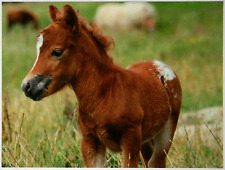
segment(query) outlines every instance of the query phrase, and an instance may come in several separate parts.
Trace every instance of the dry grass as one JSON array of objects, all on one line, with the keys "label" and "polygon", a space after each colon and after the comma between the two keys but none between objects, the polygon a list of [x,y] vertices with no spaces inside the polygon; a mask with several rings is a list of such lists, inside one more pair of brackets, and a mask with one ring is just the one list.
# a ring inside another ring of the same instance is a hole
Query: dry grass
[{"label": "dry grass", "polygon": [[[17,26],[9,33],[7,32],[6,21],[6,14],[7,10],[16,6],[20,8],[28,8],[40,16],[40,28],[43,28],[50,24],[47,6],[52,3],[18,3],[4,4],[2,14],[2,35],[2,66],[3,107],[2,118],[2,167],[84,167],[84,161],[81,155],[80,148],[80,141],[81,137],[77,125],[76,116],[77,112],[71,112],[72,109],[77,107],[77,102],[74,94],[71,89],[67,89],[39,102],[34,102],[24,96],[19,88],[22,80],[32,66],[36,56],[35,51],[36,37],[39,33],[32,30],[30,26],[26,29]],[[115,62],[125,67],[137,61],[158,59],[170,65],[179,76],[183,92],[182,114],[185,111],[192,111],[207,107],[222,105],[223,101],[222,56],[223,6],[223,2],[195,2],[165,3],[155,2],[154,4],[159,15],[157,22],[157,28],[155,32],[149,33],[140,32],[136,31],[119,34],[111,34],[115,40],[116,44],[116,49],[112,52]],[[213,142],[210,146],[201,135],[201,127],[197,124],[192,125],[195,130],[194,137],[189,131],[188,126],[185,126],[187,134],[183,128],[182,135],[176,133],[167,161],[167,167],[187,168],[188,167],[198,167],[219,168],[223,167],[222,144],[222,139],[217,133],[216,129],[209,122],[205,122],[209,128],[202,122],[208,132],[209,137]],[[88,20],[93,18],[96,7],[102,3],[68,3],[79,10],[81,15],[87,16]],[[106,167],[121,167],[122,163],[122,155],[107,152],[107,160]],[[65,3],[53,3],[60,8]],[[139,166],[143,167],[140,159]],[[218,124],[218,128],[221,128],[222,124]]]},{"label": "dry grass", "polygon": [[[8,112],[3,112],[3,117],[7,120],[6,115],[7,113],[10,121],[3,121],[3,137],[2,154],[3,166],[16,167],[84,167],[84,161],[80,152],[80,145],[81,135],[77,127],[76,112],[73,112],[72,116],[60,114],[66,109],[66,100],[72,103],[76,106],[74,102],[74,97],[71,93],[71,89],[65,89],[65,91],[61,93],[61,92],[52,97],[40,102],[33,102],[21,95],[20,100],[15,98],[7,99],[7,94],[4,94],[5,98],[3,107]],[[223,168],[223,156],[222,141],[221,137],[212,126],[219,126],[216,128],[221,128],[222,124],[212,125],[208,122],[203,126],[207,125],[208,132],[203,136],[201,128],[198,123],[205,121],[203,120],[197,123],[193,124],[191,119],[187,119],[191,121],[185,124],[184,122],[178,125],[178,129],[181,129],[176,134],[170,151],[167,158],[167,167],[170,168],[174,167],[181,168],[197,168],[201,167],[208,168]],[[121,154],[115,154],[107,151],[107,158],[106,167],[121,167],[123,158]],[[195,131],[191,132],[188,127],[191,125],[195,125],[191,128]],[[143,167],[142,161],[140,157],[139,167]],[[203,137],[209,135],[206,139]],[[208,141],[211,137],[210,144]],[[57,103],[65,103],[61,105]],[[18,101],[15,103],[11,101]]]}]

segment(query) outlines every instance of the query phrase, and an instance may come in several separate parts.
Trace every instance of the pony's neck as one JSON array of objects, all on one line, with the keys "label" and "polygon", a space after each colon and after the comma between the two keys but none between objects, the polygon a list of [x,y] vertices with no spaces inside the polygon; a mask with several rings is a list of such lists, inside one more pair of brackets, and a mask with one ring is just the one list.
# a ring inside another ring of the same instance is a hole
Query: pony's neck
[{"label": "pony's neck", "polygon": [[79,65],[77,69],[78,70],[76,74],[72,83],[73,88],[77,97],[80,109],[83,108],[83,111],[86,110],[85,112],[90,112],[94,110],[96,106],[96,99],[102,98],[103,97],[104,98],[106,93],[112,88],[114,79],[114,75],[116,71],[118,71],[119,67],[113,63],[113,60],[108,56],[106,51],[105,50],[100,48],[95,40],[92,37],[88,39],[86,37],[86,43],[83,44],[88,44],[84,50],[87,52],[82,52],[80,58],[82,58],[82,61],[79,61]]}]

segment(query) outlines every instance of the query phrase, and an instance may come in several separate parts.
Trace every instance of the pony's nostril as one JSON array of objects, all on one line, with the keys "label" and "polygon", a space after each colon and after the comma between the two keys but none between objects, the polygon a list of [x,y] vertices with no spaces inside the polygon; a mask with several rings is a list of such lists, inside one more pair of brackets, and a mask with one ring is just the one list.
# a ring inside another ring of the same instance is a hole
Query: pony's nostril
[{"label": "pony's nostril", "polygon": [[21,89],[25,92],[31,91],[30,90],[31,87],[29,82],[23,82],[21,85]]},{"label": "pony's nostril", "polygon": [[25,91],[29,92],[31,88],[29,81],[26,86]]}]

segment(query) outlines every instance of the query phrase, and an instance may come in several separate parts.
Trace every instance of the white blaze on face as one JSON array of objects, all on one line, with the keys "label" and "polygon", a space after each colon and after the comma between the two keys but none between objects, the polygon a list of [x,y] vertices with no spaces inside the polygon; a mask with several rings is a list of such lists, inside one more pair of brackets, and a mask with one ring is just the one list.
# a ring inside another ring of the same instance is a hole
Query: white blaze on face
[{"label": "white blaze on face", "polygon": [[176,76],[170,67],[165,64],[162,62],[155,60],[154,62],[154,66],[156,66],[159,73],[159,74],[158,76],[160,80],[162,75],[164,79],[164,83],[165,82],[168,80],[173,80]]},{"label": "white blaze on face", "polygon": [[37,46],[36,44],[37,51],[37,55],[36,60],[31,70],[33,70],[38,60],[40,52],[40,48],[42,47],[43,43],[43,34],[40,34],[38,38],[37,39]]}]

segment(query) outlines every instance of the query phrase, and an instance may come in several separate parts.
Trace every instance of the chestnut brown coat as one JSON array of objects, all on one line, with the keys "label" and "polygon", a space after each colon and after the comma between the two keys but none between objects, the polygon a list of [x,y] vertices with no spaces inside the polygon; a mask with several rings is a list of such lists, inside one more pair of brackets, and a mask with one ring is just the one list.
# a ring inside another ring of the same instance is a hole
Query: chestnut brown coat
[{"label": "chestnut brown coat", "polygon": [[50,16],[53,24],[42,30],[38,36],[37,51],[37,57],[34,65],[29,73],[22,82],[22,88],[26,95],[34,100],[39,100],[60,90],[66,85],[70,85],[73,89],[78,100],[79,109],[78,118],[78,123],[82,134],[81,149],[87,167],[101,167],[105,166],[105,156],[106,148],[116,152],[122,151],[124,159],[123,167],[138,167],[138,161],[140,150],[147,167],[166,167],[165,159],[170,147],[176,127],[181,107],[181,87],[177,76],[170,67],[159,61],[145,61],[136,63],[125,69],[115,64],[112,59],[107,53],[107,49],[111,48],[114,44],[113,39],[109,36],[103,35],[96,25],[86,23],[85,19],[79,18],[71,6],[65,4],[63,14],[55,7],[51,5],[49,8]]}]

